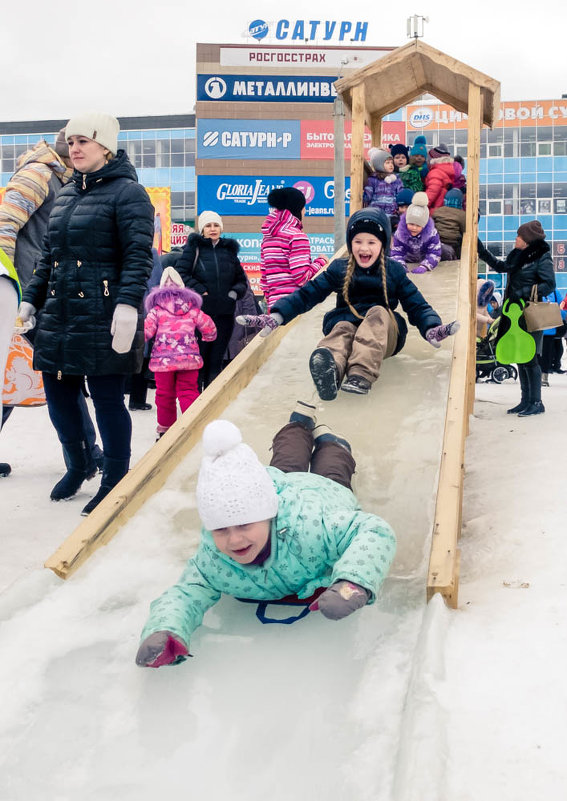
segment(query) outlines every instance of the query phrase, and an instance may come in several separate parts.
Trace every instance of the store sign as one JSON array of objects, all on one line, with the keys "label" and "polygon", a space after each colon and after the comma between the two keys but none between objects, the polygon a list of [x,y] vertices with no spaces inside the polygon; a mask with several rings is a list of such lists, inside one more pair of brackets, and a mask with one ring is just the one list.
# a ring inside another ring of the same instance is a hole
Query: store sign
[{"label": "store sign", "polygon": [[[547,126],[556,125],[567,125],[567,102],[560,100],[552,101],[536,101],[532,103],[523,101],[501,103],[495,127],[510,127],[543,125]],[[447,129],[466,129],[468,125],[468,115],[444,104],[431,105],[425,106],[407,106],[408,130]]]},{"label": "store sign", "polygon": [[[302,120],[301,125],[301,158],[322,159],[334,159],[334,123],[329,120]],[[406,136],[405,123],[396,121],[383,123],[382,138],[382,146],[386,148],[391,144],[405,143]],[[350,159],[351,147],[352,123],[348,121],[345,125],[344,146],[344,154],[346,159]],[[365,129],[364,140],[364,152],[367,157],[368,150],[372,145],[372,137],[369,129]]]},{"label": "store sign", "polygon": [[[271,177],[267,176],[198,176],[197,186],[198,212],[212,208],[221,215],[256,216],[264,216],[269,212],[267,198],[272,189],[287,186],[292,186],[301,190],[306,198],[305,216],[334,216],[334,182],[332,178],[316,176],[307,178],[300,176]],[[345,201],[347,215],[350,198],[350,179],[346,178]]]},{"label": "store sign", "polygon": [[218,119],[198,119],[197,124],[197,159],[204,159],[300,159],[300,121],[273,121]]},{"label": "store sign", "polygon": [[331,69],[350,68],[357,68],[372,63],[390,52],[391,48],[387,48],[367,50],[350,50],[342,48],[324,48],[264,47],[220,47],[220,64],[225,67],[256,67],[260,65],[264,67],[321,68]]},{"label": "store sign", "polygon": [[193,232],[193,230],[189,225],[182,223],[172,223],[171,228],[171,247],[184,247],[187,241],[189,234]]},{"label": "store sign", "polygon": [[243,36],[255,38],[258,42],[268,37],[272,37],[280,41],[314,41],[318,39],[325,41],[357,41],[362,42],[366,40],[368,29],[368,22],[350,21],[292,20],[281,19],[276,21],[266,21],[262,19],[254,19]]},{"label": "store sign", "polygon": [[[242,232],[244,233],[230,233],[230,237],[236,239],[240,246],[239,259],[249,279],[254,294],[259,295],[263,294],[260,287],[261,249],[262,236],[258,234]],[[330,260],[334,254],[334,234],[308,234],[312,259],[324,255]]]},{"label": "store sign", "polygon": [[301,76],[231,75],[197,75],[197,101],[256,101],[260,100],[268,102],[332,102],[337,95],[333,84],[338,78],[317,76],[306,78]]}]

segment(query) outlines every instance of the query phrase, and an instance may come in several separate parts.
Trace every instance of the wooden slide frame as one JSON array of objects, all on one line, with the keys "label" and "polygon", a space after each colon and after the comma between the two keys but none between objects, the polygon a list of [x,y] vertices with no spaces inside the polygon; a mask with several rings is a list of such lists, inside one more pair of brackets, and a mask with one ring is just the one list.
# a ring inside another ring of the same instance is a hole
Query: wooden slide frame
[{"label": "wooden slide frame", "polygon": [[200,441],[203,430],[208,423],[219,417],[228,404],[234,400],[276,348],[295,322],[271,332],[267,337],[256,336],[246,347],[223,371],[219,376],[196,400],[159,441],[155,443],[133,468],[95,509],[71,534],[45,563],[45,567],[52,570],[63,579],[67,579],[99,548],[109,542],[123,524],[133,516],[149,497],[159,490],[187,453]]}]

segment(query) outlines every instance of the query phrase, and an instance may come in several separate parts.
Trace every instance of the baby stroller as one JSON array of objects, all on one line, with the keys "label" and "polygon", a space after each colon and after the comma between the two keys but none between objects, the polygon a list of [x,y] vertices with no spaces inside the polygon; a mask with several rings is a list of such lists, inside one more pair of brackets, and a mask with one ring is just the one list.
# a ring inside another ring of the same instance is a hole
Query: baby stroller
[{"label": "baby stroller", "polygon": [[513,365],[507,365],[499,363],[496,359],[495,351],[496,339],[500,317],[499,315],[492,323],[489,327],[486,336],[476,338],[476,380],[485,379],[489,382],[501,383],[508,379],[516,380],[518,375],[517,368]]}]

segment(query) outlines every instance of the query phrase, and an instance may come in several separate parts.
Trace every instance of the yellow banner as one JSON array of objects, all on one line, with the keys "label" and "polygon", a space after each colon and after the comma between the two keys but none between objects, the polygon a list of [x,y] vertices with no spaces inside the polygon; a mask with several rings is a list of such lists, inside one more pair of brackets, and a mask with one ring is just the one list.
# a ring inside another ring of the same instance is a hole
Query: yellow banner
[{"label": "yellow banner", "polygon": [[154,226],[154,241],[153,245],[160,256],[164,252],[169,252],[171,248],[171,192],[170,187],[145,187],[155,211]]}]

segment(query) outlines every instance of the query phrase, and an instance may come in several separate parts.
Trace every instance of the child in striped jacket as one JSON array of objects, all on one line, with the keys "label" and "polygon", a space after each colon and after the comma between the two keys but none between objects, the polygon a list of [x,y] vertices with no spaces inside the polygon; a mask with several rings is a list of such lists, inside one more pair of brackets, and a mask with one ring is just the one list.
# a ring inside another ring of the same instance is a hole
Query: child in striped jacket
[{"label": "child in striped jacket", "polygon": [[268,196],[268,202],[272,209],[262,226],[263,239],[261,246],[261,271],[260,286],[264,294],[269,311],[276,301],[300,288],[322,268],[329,262],[323,255],[312,261],[309,240],[302,227],[302,215],[305,204],[305,197],[301,191],[293,187],[283,187],[273,190]]}]

